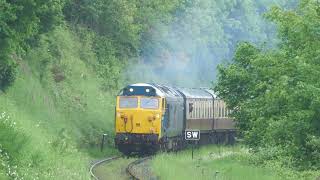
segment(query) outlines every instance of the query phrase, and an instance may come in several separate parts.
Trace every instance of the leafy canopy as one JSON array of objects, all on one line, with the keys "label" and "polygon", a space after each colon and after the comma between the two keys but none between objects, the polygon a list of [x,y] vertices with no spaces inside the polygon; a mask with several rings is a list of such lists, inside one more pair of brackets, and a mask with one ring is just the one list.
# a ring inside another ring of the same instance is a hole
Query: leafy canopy
[{"label": "leafy canopy", "polygon": [[313,167],[320,168],[320,83],[319,79],[320,71],[320,4],[312,0],[303,0],[295,11],[286,11],[276,7],[272,8],[266,17],[277,24],[280,41],[278,49],[267,51],[256,47],[248,43],[242,43],[238,47],[232,63],[226,66],[219,66],[219,74],[218,83],[214,90],[219,92],[220,96],[225,99],[230,107],[234,109],[233,115],[238,121],[239,128],[243,133],[248,144],[255,149],[272,147],[277,149],[272,157],[289,157],[285,160],[291,159],[290,162],[301,167]]}]

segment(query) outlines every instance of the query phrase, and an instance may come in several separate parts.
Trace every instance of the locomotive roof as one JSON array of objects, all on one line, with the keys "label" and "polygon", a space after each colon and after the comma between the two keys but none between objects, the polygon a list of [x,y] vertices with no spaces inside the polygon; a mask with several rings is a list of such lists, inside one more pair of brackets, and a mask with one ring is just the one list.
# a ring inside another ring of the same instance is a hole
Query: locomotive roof
[{"label": "locomotive roof", "polygon": [[212,98],[212,97],[216,98],[216,96],[212,90],[203,88],[178,88],[178,90],[182,93],[188,98]]},{"label": "locomotive roof", "polygon": [[160,96],[181,97],[181,93],[188,98],[210,98],[214,97],[215,98],[217,97],[213,90],[211,90],[208,88],[179,88],[163,85],[152,83],[138,83],[129,85],[130,86],[150,87],[154,88],[156,91],[156,95]]},{"label": "locomotive roof", "polygon": [[[136,84],[131,84],[126,87],[126,88],[131,87],[150,87],[154,89],[155,90],[155,94],[158,96],[161,96],[162,97],[166,95],[158,88],[151,84],[147,83],[134,83]],[[120,94],[121,96],[122,91]]]}]

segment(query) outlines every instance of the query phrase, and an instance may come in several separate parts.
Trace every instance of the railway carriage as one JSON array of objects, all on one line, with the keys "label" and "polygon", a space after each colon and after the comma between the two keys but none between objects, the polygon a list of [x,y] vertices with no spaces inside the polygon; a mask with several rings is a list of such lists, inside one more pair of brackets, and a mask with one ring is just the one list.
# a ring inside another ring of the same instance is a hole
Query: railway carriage
[{"label": "railway carriage", "polygon": [[201,144],[212,143],[233,143],[235,134],[234,121],[227,115],[231,112],[227,108],[225,103],[215,95],[213,91],[208,89],[202,89],[178,88],[156,84],[138,83],[129,85],[122,90],[117,97],[115,124],[115,143],[118,149],[125,154],[129,154],[133,152],[146,152],[144,151],[154,152],[159,149],[168,150],[177,150],[183,148],[187,143],[184,139],[184,131],[187,129],[198,129],[201,133]]}]

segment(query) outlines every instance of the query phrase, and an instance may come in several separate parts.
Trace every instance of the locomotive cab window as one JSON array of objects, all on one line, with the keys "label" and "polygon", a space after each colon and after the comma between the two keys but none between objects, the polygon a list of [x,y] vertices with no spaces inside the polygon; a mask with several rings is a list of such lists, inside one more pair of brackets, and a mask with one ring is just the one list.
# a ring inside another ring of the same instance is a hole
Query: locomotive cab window
[{"label": "locomotive cab window", "polygon": [[146,109],[158,109],[159,107],[159,99],[155,98],[151,98],[143,97],[140,99],[140,107]]},{"label": "locomotive cab window", "polygon": [[122,108],[137,108],[138,106],[138,98],[136,97],[120,97],[119,100],[119,107]]}]

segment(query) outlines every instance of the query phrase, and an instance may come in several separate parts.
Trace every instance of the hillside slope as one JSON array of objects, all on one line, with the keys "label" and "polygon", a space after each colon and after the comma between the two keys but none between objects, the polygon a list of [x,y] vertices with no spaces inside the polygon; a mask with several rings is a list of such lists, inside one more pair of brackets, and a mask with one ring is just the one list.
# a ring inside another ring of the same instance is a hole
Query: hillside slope
[{"label": "hillside slope", "polygon": [[75,179],[82,179],[87,177],[87,167],[90,156],[96,154],[95,150],[99,141],[100,134],[111,131],[113,124],[113,115],[114,103],[112,95],[100,89],[101,80],[97,76],[87,61],[97,59],[92,52],[90,39],[82,40],[65,27],[58,27],[53,32],[41,36],[39,45],[27,53],[26,59],[16,59],[19,65],[18,75],[15,84],[5,93],[0,96],[0,142],[0,158],[3,163],[1,175],[5,170],[12,177],[24,177],[28,179],[35,176],[41,179],[53,178],[60,179],[71,176]]}]

